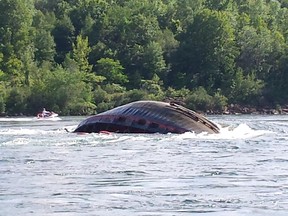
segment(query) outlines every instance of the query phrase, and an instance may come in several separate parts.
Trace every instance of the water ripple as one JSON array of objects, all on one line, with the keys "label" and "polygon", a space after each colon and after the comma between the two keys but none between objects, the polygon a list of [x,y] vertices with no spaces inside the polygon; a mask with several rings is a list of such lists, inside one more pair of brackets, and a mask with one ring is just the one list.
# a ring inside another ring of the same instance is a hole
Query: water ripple
[{"label": "water ripple", "polygon": [[220,134],[215,135],[187,133],[179,135],[171,134],[164,135],[158,134],[149,135],[145,134],[90,134],[81,136],[65,132],[63,128],[76,125],[74,119],[62,121],[45,123],[22,121],[5,122],[0,127],[0,215],[80,215],[162,215],[201,215],[222,216],[231,215],[236,216],[257,215],[287,215],[288,206],[288,174],[287,146],[288,134],[286,129],[288,117],[268,116],[215,116],[212,120],[224,125]]}]

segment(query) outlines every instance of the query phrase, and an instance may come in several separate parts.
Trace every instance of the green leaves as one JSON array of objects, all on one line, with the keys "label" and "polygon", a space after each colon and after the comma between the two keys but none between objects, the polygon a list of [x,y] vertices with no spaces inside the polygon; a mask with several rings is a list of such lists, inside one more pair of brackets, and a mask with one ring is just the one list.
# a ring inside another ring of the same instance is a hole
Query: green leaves
[{"label": "green leaves", "polygon": [[[91,113],[91,108],[95,107],[92,102],[92,98],[93,98],[91,89],[89,85],[83,81],[83,73],[78,71],[70,72],[66,70],[61,67],[59,67],[54,70],[50,72],[44,69],[39,71],[42,75],[36,80],[35,80],[32,87],[33,91],[31,92],[30,105],[33,106],[29,109],[39,109],[44,106],[54,110],[56,112],[62,111],[63,114],[84,114],[88,112]],[[76,107],[81,108],[80,110],[76,110]],[[79,105],[82,104],[82,106]]]},{"label": "green leaves", "polygon": [[[226,0],[115,0],[0,0],[0,80],[1,84],[0,111],[18,112],[20,108],[14,109],[12,104],[19,99],[19,107],[31,113],[38,106],[49,106],[65,113],[81,113],[92,112],[92,109],[104,110],[125,102],[142,98],[162,100],[165,96],[172,98],[180,96],[182,100],[192,101],[201,104],[202,108],[220,109],[227,103],[250,103],[258,98],[267,98],[274,103],[285,102],[287,88],[288,18],[287,1],[237,0],[232,1]],[[198,93],[203,97],[204,102],[197,98],[191,91]],[[97,108],[93,103],[97,98]],[[97,97],[97,92],[103,96]],[[16,88],[12,92],[11,87]]]},{"label": "green leaves", "polygon": [[229,74],[234,68],[234,61],[238,53],[236,49],[234,30],[228,13],[224,12],[213,11],[205,9],[195,16],[193,23],[190,24],[186,32],[182,34],[180,47],[176,58],[179,58],[179,62],[176,62],[177,66],[176,70],[185,74],[187,79],[185,81],[182,85],[188,85],[191,89],[200,85],[204,87],[211,92],[224,87],[225,78],[229,80]]},{"label": "green leaves", "polygon": [[124,84],[128,82],[127,76],[122,72],[124,68],[123,68],[118,60],[114,60],[109,58],[101,58],[101,59],[97,61],[97,73],[105,77],[108,83],[111,83]]},{"label": "green leaves", "polygon": [[255,77],[255,73],[248,74],[247,76],[243,75],[243,73],[240,69],[236,71],[236,72],[231,89],[230,99],[231,99],[237,103],[243,104],[248,103],[255,105],[260,101],[256,100],[252,98],[258,98],[259,100],[259,96],[262,92],[264,85],[264,81],[260,80]]},{"label": "green leaves", "polygon": [[91,72],[92,68],[92,65],[89,64],[88,58],[90,51],[91,53],[91,49],[89,46],[87,36],[85,39],[82,35],[78,35],[76,39],[76,43],[74,44],[73,45],[73,59],[77,62],[79,70],[82,72],[88,73]]}]

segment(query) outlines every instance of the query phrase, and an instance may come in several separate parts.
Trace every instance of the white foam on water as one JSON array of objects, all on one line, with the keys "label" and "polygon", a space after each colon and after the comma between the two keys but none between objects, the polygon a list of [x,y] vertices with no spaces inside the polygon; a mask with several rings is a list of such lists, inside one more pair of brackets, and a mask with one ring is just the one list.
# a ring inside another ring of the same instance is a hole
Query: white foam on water
[{"label": "white foam on water", "polygon": [[44,131],[32,129],[25,129],[21,128],[19,129],[4,129],[0,130],[0,134],[3,135],[30,135],[42,133]]},{"label": "white foam on water", "polygon": [[92,133],[94,138],[100,138],[109,142],[122,142],[126,140],[141,141],[152,140],[150,139],[165,140],[170,139],[175,140],[198,139],[219,140],[236,139],[234,140],[241,139],[250,139],[258,137],[267,134],[272,134],[273,132],[266,130],[260,130],[254,129],[244,123],[240,124],[232,127],[233,126],[221,127],[219,124],[218,126],[220,129],[220,133],[216,134],[210,134],[206,132],[201,133],[197,134],[193,132],[188,132],[181,134],[174,134],[168,133],[170,134],[130,134],[112,133],[108,134],[96,133]]},{"label": "white foam on water", "polygon": [[5,142],[1,143],[1,145],[9,145],[13,146],[18,145],[24,145],[29,144],[30,140],[31,139],[25,138],[18,138]]},{"label": "white foam on water", "polygon": [[273,132],[266,130],[257,130],[253,129],[246,124],[242,123],[235,127],[227,126],[229,127],[222,127],[218,125],[220,129],[220,133],[216,134],[210,134],[206,132],[200,133],[201,134],[196,134],[192,132],[188,132],[183,134],[178,135],[179,138],[187,138],[206,139],[250,139],[252,138],[261,136],[265,134],[273,133]]},{"label": "white foam on water", "polygon": [[[187,132],[183,134],[126,134],[112,133],[108,134],[102,133],[82,134],[78,136],[82,136],[86,137],[86,135],[94,140],[101,140],[107,143],[113,143],[124,142],[128,140],[138,141],[145,142],[151,140],[159,141],[176,140],[198,139],[209,140],[221,140],[235,139],[233,140],[242,139],[250,139],[269,134],[274,133],[267,130],[260,130],[254,129],[245,123],[240,123],[239,125],[233,126],[227,126],[223,127],[220,125],[217,126],[220,128],[220,133],[216,134],[210,134],[205,132],[198,134],[191,132]],[[0,136],[2,135],[21,136],[25,135],[29,136],[33,136],[33,140],[38,135],[56,136],[60,134],[64,134],[68,132],[72,132],[77,126],[77,125],[62,127],[57,130],[53,129],[46,130],[46,129],[40,127],[34,128],[27,128],[23,127],[17,128],[0,128]],[[7,118],[1,118],[0,121],[4,119],[4,121],[33,121],[33,118],[10,118],[7,120]]]},{"label": "white foam on water", "polygon": [[36,120],[32,117],[28,118],[30,117],[20,117],[16,118],[8,117],[2,117],[4,118],[0,118],[0,122],[27,122],[34,121]]},{"label": "white foam on water", "polygon": [[16,118],[12,117],[2,117],[1,119],[0,117],[0,122],[24,122],[41,121],[58,121],[63,120],[59,117],[47,118],[42,118],[42,119],[35,117],[14,117]]},{"label": "white foam on water", "polygon": [[7,128],[9,129],[1,129],[0,131],[0,135],[34,135],[38,134],[43,135],[48,134],[63,133],[65,132],[61,130],[52,130],[34,129],[21,128],[15,129],[11,129]]},{"label": "white foam on water", "polygon": [[34,117],[33,119],[36,121],[58,121],[63,120],[59,117],[47,118],[40,118]]}]

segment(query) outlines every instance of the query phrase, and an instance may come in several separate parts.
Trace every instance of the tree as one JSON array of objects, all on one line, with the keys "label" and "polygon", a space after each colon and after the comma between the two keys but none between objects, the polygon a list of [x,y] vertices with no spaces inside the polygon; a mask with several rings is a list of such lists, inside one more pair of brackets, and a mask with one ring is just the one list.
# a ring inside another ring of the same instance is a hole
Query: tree
[{"label": "tree", "polygon": [[261,96],[264,85],[263,81],[256,78],[255,73],[248,74],[247,76],[243,75],[242,69],[238,69],[236,72],[231,89],[230,97],[229,99],[235,103],[245,104],[249,103],[257,106],[257,102],[260,102],[254,99],[255,98],[260,98],[259,96],[260,94]]},{"label": "tree", "polygon": [[101,58],[101,59],[97,61],[97,73],[105,77],[106,77],[108,83],[113,84],[111,83],[120,84],[124,84],[128,82],[127,76],[122,72],[124,68],[122,66],[119,61],[120,60],[115,60],[107,58]]},{"label": "tree", "polygon": [[80,71],[82,72],[89,73],[92,71],[92,65],[89,64],[88,57],[91,50],[88,43],[88,39],[86,36],[85,39],[82,35],[78,35],[76,39],[75,45],[74,43],[73,46],[73,50],[72,54],[73,58],[76,62]]},{"label": "tree", "polygon": [[179,30],[174,33],[180,33],[186,30],[189,25],[190,25],[197,13],[201,11],[203,9],[205,0],[176,0],[175,5],[173,8],[173,11],[175,11],[175,15],[174,15],[172,20],[175,24],[178,27],[175,29]]},{"label": "tree", "polygon": [[146,92],[150,95],[150,99],[162,100],[164,96],[163,90],[162,89],[163,83],[157,75],[155,74],[152,78],[151,80],[142,80],[141,89],[142,90]]},{"label": "tree", "polygon": [[52,35],[53,35],[56,46],[56,53],[55,62],[59,64],[63,63],[64,60],[66,55],[72,50],[72,46],[74,39],[74,32],[75,30],[73,25],[68,15],[64,15],[63,18],[57,20],[57,24],[56,22],[55,27],[52,31]]},{"label": "tree", "polygon": [[0,14],[0,51],[4,56],[2,66],[2,70],[6,73],[7,79],[11,79],[12,85],[29,84],[29,69],[30,65],[33,60],[34,56],[34,44],[30,42],[34,40],[34,29],[32,26],[33,16],[35,11],[34,6],[34,1],[32,0],[23,1],[11,0],[2,0],[0,3],[0,10],[2,11]]},{"label": "tree", "polygon": [[[109,9],[105,17],[104,17],[102,29],[100,34],[100,38],[103,38],[102,41],[107,47],[107,49],[110,49],[113,56],[107,56],[110,58],[119,59],[119,60],[125,69],[125,74],[127,74],[130,81],[129,84],[129,88],[135,88],[140,82],[142,78],[151,76],[156,71],[147,71],[147,68],[155,68],[156,67],[148,64],[154,64],[146,61],[147,55],[144,50],[148,51],[152,49],[147,49],[150,43],[156,43],[162,46],[160,42],[162,33],[156,17],[151,15],[148,9],[148,3],[144,1],[143,6],[135,7],[142,4],[139,2],[132,4],[128,2],[125,6],[114,6]],[[159,55],[159,51],[161,52],[162,48],[157,47],[158,51],[153,52],[153,54]],[[160,58],[158,57],[150,57],[153,58]]]},{"label": "tree", "polygon": [[82,34],[86,36],[89,36],[89,38],[97,38],[98,33],[97,31],[93,31],[93,28],[99,28],[100,25],[101,27],[101,22],[106,13],[108,9],[108,8],[112,6],[112,3],[110,3],[106,0],[76,0],[72,2],[70,2],[71,9],[69,13],[69,15],[75,29],[75,34]]},{"label": "tree", "polygon": [[151,42],[144,48],[143,59],[143,65],[145,70],[146,68],[146,73],[142,76],[147,79],[153,79],[151,78],[155,76],[153,75],[157,75],[164,78],[166,74],[164,73],[167,71],[166,68],[166,63],[164,59],[163,52],[162,48],[160,44],[156,42]]},{"label": "tree", "polygon": [[174,62],[172,70],[170,73],[170,84],[178,83],[179,87],[186,86],[192,89],[198,86],[203,86],[208,92],[212,92],[220,88],[221,89],[228,91],[229,85],[226,84],[231,80],[233,71],[235,66],[234,61],[238,54],[236,47],[234,29],[231,23],[231,16],[228,12],[214,11],[205,9],[196,15],[193,22],[188,27],[187,31],[178,37],[181,42],[178,50],[174,56]]},{"label": "tree", "polygon": [[38,71],[39,78],[35,78],[32,88],[31,86],[31,94],[29,98],[30,103],[28,109],[35,112],[40,109],[44,106],[52,109],[56,112],[61,112],[66,115],[73,114],[89,114],[93,113],[95,106],[92,102],[93,95],[92,94],[91,88],[86,82],[82,81],[83,73],[76,71],[72,72],[66,70],[59,66],[52,71],[48,68],[43,68]]},{"label": "tree", "polygon": [[35,38],[34,42],[35,50],[35,59],[38,64],[40,64],[44,62],[44,61],[48,61],[53,62],[55,54],[56,54],[55,45],[54,39],[51,33],[52,29],[53,29],[56,22],[56,18],[54,14],[54,13],[44,13],[38,10],[35,15],[33,21],[33,25],[37,30],[35,33]]},{"label": "tree", "polygon": [[205,6],[210,9],[213,10],[223,10],[227,9],[228,5],[229,7],[230,0],[208,0],[205,2]]},{"label": "tree", "polygon": [[276,31],[272,32],[266,28],[262,28],[261,31],[257,31],[254,27],[246,26],[240,31],[237,39],[238,41],[240,53],[239,57],[236,62],[239,67],[241,67],[246,75],[250,73],[251,71],[255,71],[256,77],[261,79],[266,80],[270,72],[272,65],[275,65],[279,56],[283,55],[283,49],[285,46],[284,38],[282,34]]}]

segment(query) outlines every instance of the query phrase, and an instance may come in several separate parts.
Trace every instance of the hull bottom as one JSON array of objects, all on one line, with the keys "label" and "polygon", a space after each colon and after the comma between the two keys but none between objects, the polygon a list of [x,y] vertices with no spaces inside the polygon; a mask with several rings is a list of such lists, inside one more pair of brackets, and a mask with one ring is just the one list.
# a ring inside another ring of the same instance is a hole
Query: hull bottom
[{"label": "hull bottom", "polygon": [[170,133],[179,133],[192,132],[199,133],[203,132],[214,133],[219,133],[219,128],[212,122],[207,119],[203,116],[191,110],[173,103],[168,103],[153,101],[138,101],[115,108],[91,117],[81,122],[75,130],[74,132],[97,133],[105,131],[120,133],[159,133],[163,134]]}]

